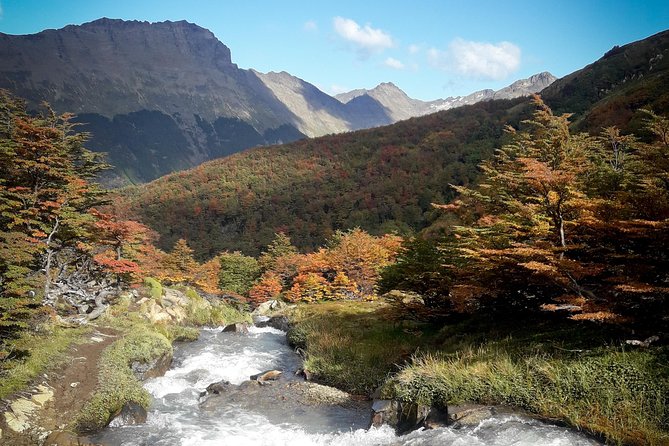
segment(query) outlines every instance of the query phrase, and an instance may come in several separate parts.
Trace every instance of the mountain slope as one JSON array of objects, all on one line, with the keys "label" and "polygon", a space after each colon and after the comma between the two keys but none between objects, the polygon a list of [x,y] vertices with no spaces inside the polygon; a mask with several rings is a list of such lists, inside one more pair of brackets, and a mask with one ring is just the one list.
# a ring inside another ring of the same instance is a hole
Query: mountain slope
[{"label": "mountain slope", "polygon": [[299,118],[300,123],[298,127],[307,135],[311,137],[323,135],[329,133],[337,133],[388,124],[397,121],[389,116],[382,104],[376,101],[369,101],[364,108],[351,104],[344,104],[336,99],[324,93],[313,85],[285,72],[278,73],[272,72],[266,74],[253,71],[261,80],[290,111]]},{"label": "mountain slope", "polygon": [[596,131],[604,125],[617,125],[629,131],[637,131],[641,126],[642,115],[636,111],[643,107],[649,107],[659,112],[669,110],[669,31],[664,31],[648,38],[619,47],[614,47],[599,60],[557,81],[541,92],[544,100],[557,111],[575,113],[578,117],[576,124],[581,130]]},{"label": "mountain slope", "polygon": [[290,141],[304,136],[297,130],[299,119],[284,106],[254,73],[239,69],[231,60],[230,51],[210,31],[184,21],[155,23],[101,19],[86,24],[24,36],[0,35],[0,87],[26,98],[33,108],[46,99],[58,111],[70,111],[80,115],[79,121],[91,124],[83,128],[96,135],[90,144],[93,149],[108,151],[120,174],[132,181],[145,181],[179,168],[183,168],[254,145]]},{"label": "mountain slope", "polygon": [[151,23],[147,22],[102,19],[77,26],[73,25],[57,30],[47,30],[33,35],[15,36],[0,33],[0,87],[27,99],[31,108],[38,109],[42,101],[48,101],[57,112],[75,112],[83,130],[94,135],[88,146],[93,150],[107,152],[115,171],[106,181],[109,185],[142,182],[250,147],[294,141],[302,138],[380,126],[430,112],[440,108],[412,99],[392,84],[382,84],[374,90],[343,103],[322,92],[312,85],[287,73],[264,73],[240,69],[232,62],[230,50],[208,30],[184,21]]},{"label": "mountain slope", "polygon": [[206,163],[188,171],[172,174],[140,187],[126,190],[122,206],[129,217],[141,219],[162,234],[160,245],[167,250],[178,238],[185,237],[201,258],[208,257],[224,249],[254,254],[271,241],[275,231],[286,231],[297,246],[303,249],[314,249],[336,230],[358,226],[373,233],[423,229],[431,219],[433,202],[444,203],[453,197],[452,184],[468,184],[478,176],[476,165],[490,154],[500,141],[505,123],[517,124],[530,108],[527,99],[484,102],[419,118],[414,118],[384,127],[305,140],[269,148],[257,148]]},{"label": "mountain slope", "polygon": [[[433,223],[435,218],[431,203],[446,203],[454,196],[450,184],[468,184],[478,179],[478,164],[504,142],[504,126],[516,126],[530,116],[531,106],[526,97],[512,100],[496,99],[407,120],[384,127],[302,141],[271,148],[258,148],[205,164],[195,169],[171,175],[139,188],[129,189],[120,204],[128,215],[140,219],[160,232],[162,247],[169,248],[179,237],[185,237],[202,258],[224,249],[239,250],[253,254],[270,242],[275,231],[286,231],[298,246],[305,249],[316,247],[335,230],[358,226],[373,233],[395,230],[419,230]],[[582,109],[573,117],[578,124],[601,104],[627,105],[634,99],[633,117],[636,109],[654,104],[658,113],[669,113],[669,103],[656,100],[667,95],[667,83],[657,91],[659,96],[637,97],[635,91],[656,87],[657,79],[667,75],[667,67],[647,58],[648,68],[638,68],[652,73],[632,82],[623,82],[625,70],[617,70],[609,91],[600,97],[596,85],[599,70],[610,71],[608,64],[617,60],[608,55],[596,63],[560,81],[560,88],[547,95],[554,104],[578,104],[581,97],[598,97],[591,108]],[[625,126],[626,108],[615,109],[600,122],[606,126],[619,120]],[[632,55],[650,43],[643,41],[624,47]],[[351,99],[349,103],[374,99],[364,94]],[[653,47],[664,54],[669,46],[668,42]],[[596,81],[588,83],[579,82],[582,77]]]}]

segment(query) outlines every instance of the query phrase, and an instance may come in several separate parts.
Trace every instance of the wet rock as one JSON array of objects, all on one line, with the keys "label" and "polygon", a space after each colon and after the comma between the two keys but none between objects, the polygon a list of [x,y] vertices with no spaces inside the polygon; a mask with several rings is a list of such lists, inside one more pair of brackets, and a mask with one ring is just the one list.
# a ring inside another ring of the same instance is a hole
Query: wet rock
[{"label": "wet rock", "polygon": [[300,369],[295,372],[296,375],[304,377],[305,380],[310,381],[313,379],[313,375],[309,370],[305,369]]},{"label": "wet rock", "polygon": [[448,411],[448,418],[449,422],[454,423],[458,426],[475,426],[485,419],[491,417],[497,413],[497,411],[494,407],[472,404],[464,404],[466,405],[449,406]]},{"label": "wet rock", "polygon": [[147,416],[146,409],[136,402],[131,401],[126,403],[125,403],[118,415],[116,415],[109,425],[112,427],[117,427],[121,426],[142,424],[146,422]]},{"label": "wet rock", "polygon": [[278,370],[270,370],[263,372],[250,376],[250,379],[262,383],[266,381],[273,381],[278,379],[282,374],[282,372]]},{"label": "wet rock", "polygon": [[375,399],[372,405],[372,411],[371,426],[378,427],[385,424],[395,428],[397,434],[403,434],[411,431],[423,426],[430,412],[431,407],[414,403],[406,403],[394,400],[380,399]]},{"label": "wet rock", "polygon": [[136,361],[131,364],[132,371],[136,378],[141,381],[151,378],[162,376],[170,367],[172,360],[172,352],[168,352],[148,362],[138,362]]},{"label": "wet rock", "polygon": [[206,396],[208,394],[215,394],[217,395],[225,392],[229,390],[232,386],[230,382],[225,380],[223,380],[218,382],[210,384],[200,395],[200,397]]},{"label": "wet rock", "polygon": [[230,324],[224,327],[223,332],[247,333],[248,333],[248,325],[245,323],[233,323],[235,324]]},{"label": "wet rock", "polygon": [[273,316],[267,320],[256,323],[256,327],[270,327],[287,332],[291,329],[290,324],[288,318],[285,316]]},{"label": "wet rock", "polygon": [[450,424],[447,409],[443,409],[436,407],[431,407],[429,413],[426,418],[423,424],[426,429],[434,429],[446,426]]},{"label": "wet rock", "polygon": [[46,438],[44,442],[44,446],[72,446],[89,445],[90,443],[84,441],[79,437],[70,432],[62,431],[52,431]]}]

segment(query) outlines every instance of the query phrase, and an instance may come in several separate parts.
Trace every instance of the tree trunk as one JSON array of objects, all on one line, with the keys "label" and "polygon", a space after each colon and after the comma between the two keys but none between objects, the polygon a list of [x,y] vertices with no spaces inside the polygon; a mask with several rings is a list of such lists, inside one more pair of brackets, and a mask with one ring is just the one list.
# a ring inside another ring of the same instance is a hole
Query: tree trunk
[{"label": "tree trunk", "polygon": [[60,221],[58,217],[55,217],[55,224],[47,238],[46,243],[46,251],[45,274],[44,297],[45,302],[49,300],[49,296],[51,283],[51,265],[53,257],[55,251],[51,247],[51,245],[53,238],[57,232],[59,227]]}]

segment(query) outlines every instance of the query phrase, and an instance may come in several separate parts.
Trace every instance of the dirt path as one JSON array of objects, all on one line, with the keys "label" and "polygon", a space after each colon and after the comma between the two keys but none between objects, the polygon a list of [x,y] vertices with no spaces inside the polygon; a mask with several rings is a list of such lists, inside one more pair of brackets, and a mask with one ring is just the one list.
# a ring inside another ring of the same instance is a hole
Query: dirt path
[{"label": "dirt path", "polygon": [[[40,437],[44,438],[45,432],[60,431],[69,429],[77,414],[92,395],[98,384],[98,363],[103,350],[118,338],[118,332],[112,329],[96,327],[85,339],[84,343],[74,345],[68,350],[66,361],[47,373],[27,391],[22,392],[11,400],[9,412],[12,414],[8,420],[6,412],[0,419],[2,434],[0,444],[25,445],[36,444]],[[62,446],[77,443],[77,437],[64,433],[57,436],[51,435],[49,439],[51,444]],[[23,433],[15,433],[7,423],[24,428]]]}]

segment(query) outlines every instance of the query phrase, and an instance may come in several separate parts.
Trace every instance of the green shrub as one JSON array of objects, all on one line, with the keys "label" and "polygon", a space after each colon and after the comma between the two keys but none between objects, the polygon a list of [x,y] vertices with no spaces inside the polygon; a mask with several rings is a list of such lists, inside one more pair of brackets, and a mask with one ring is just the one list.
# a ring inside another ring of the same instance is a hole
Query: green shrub
[{"label": "green shrub", "polygon": [[144,280],[144,284],[149,287],[150,292],[150,296],[155,299],[160,299],[163,293],[162,285],[159,281],[155,279],[147,276]]}]

